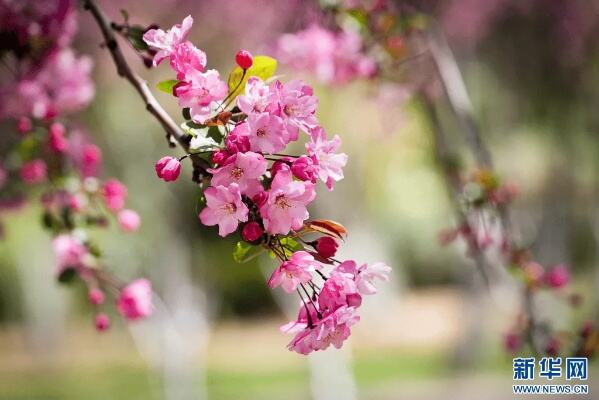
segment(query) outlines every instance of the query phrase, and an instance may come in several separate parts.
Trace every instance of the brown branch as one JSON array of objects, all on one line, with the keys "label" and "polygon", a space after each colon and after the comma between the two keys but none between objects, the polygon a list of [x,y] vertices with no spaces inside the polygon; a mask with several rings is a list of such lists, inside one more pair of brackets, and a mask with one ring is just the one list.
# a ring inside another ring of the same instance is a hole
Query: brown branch
[{"label": "brown branch", "polygon": [[[473,116],[472,104],[460,69],[443,33],[439,27],[433,24],[428,33],[428,42],[434,64],[436,68],[448,102],[455,117],[462,127],[461,132],[465,137],[480,169],[486,169],[493,173],[493,160],[490,152],[483,141],[482,136]],[[525,313],[528,319],[528,326],[526,334],[526,338],[531,349],[537,356],[540,352],[536,338],[539,325],[535,315],[532,290],[526,284],[521,293]],[[497,209],[503,232],[508,241],[508,245],[511,249],[515,248],[514,233],[511,225],[508,206],[500,205]]]},{"label": "brown branch", "polygon": [[190,148],[186,139],[187,135],[164,109],[153,95],[148,86],[146,81],[134,72],[127,62],[123,54],[112,29],[112,22],[98,6],[94,0],[83,0],[84,8],[90,12],[100,28],[106,46],[110,52],[119,76],[127,80],[135,89],[145,103],[147,111],[151,113],[160,123],[169,135],[176,140],[187,153]]}]

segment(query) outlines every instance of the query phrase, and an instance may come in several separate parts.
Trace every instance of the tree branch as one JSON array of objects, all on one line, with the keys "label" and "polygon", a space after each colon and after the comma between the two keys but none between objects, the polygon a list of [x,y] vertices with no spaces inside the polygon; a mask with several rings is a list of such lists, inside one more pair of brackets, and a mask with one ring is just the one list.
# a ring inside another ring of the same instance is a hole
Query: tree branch
[{"label": "tree branch", "polygon": [[127,80],[136,90],[144,102],[146,106],[147,111],[151,113],[159,122],[170,136],[176,140],[183,149],[187,152],[189,151],[189,146],[186,140],[187,135],[161,106],[148,87],[147,82],[135,73],[128,64],[120,48],[111,26],[112,23],[104,13],[98,6],[94,0],[83,0],[84,8],[89,11],[97,23],[100,29],[106,45],[109,50],[117,70],[118,75]]}]

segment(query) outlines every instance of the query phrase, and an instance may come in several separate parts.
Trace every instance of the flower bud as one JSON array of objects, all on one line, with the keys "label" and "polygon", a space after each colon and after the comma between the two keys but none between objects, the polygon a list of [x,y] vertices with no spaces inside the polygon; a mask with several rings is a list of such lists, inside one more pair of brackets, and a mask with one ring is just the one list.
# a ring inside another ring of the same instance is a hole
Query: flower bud
[{"label": "flower bud", "polygon": [[97,288],[94,288],[89,291],[88,295],[88,299],[92,305],[100,305],[104,303],[105,297],[103,291]]},{"label": "flower bud", "polygon": [[230,153],[233,154],[240,152],[244,153],[250,151],[250,145],[249,138],[246,136],[237,134],[234,129],[225,139],[225,145]]},{"label": "flower bud", "polygon": [[547,285],[555,289],[558,289],[568,284],[570,279],[570,275],[568,269],[563,265],[554,266],[550,271],[546,273],[545,277],[545,281]]},{"label": "flower bud", "polygon": [[245,241],[249,242],[253,242],[259,239],[263,235],[263,230],[257,222],[252,221],[246,224],[245,225],[242,230],[242,236]]},{"label": "flower bud", "polygon": [[83,153],[81,171],[84,176],[87,177],[96,175],[98,169],[101,163],[102,157],[102,153],[99,147],[93,144],[86,144],[83,149]]},{"label": "flower bud", "polygon": [[260,192],[253,196],[252,200],[256,205],[259,208],[265,203],[268,197],[268,193],[265,191],[260,191]]},{"label": "flower bud", "polygon": [[246,70],[252,67],[253,63],[253,58],[252,54],[245,50],[241,50],[239,51],[238,51],[235,57],[237,65],[244,70]]},{"label": "flower bud", "polygon": [[316,243],[315,248],[320,256],[326,259],[335,256],[337,250],[339,246],[337,242],[332,237],[325,236],[318,239]]},{"label": "flower bud", "polygon": [[117,301],[117,309],[122,316],[131,321],[141,319],[150,316],[153,312],[151,283],[146,279],[138,279],[123,288]]},{"label": "flower bud", "polygon": [[20,176],[23,181],[28,184],[34,184],[39,183],[45,180],[47,175],[47,167],[45,161],[40,159],[36,159],[26,163],[21,167],[20,172]]},{"label": "flower bud", "polygon": [[227,151],[223,150],[219,150],[219,151],[214,152],[212,156],[212,161],[215,165],[216,164],[222,165],[230,155]]},{"label": "flower bud", "polygon": [[110,327],[110,320],[108,316],[104,313],[100,313],[96,315],[95,320],[95,326],[97,331],[102,332],[106,330]]},{"label": "flower bud", "polygon": [[303,181],[310,181],[315,184],[318,172],[318,168],[315,164],[313,159],[305,155],[302,155],[294,161],[291,167],[291,171],[295,177]]},{"label": "flower bud", "polygon": [[155,165],[155,169],[157,176],[167,182],[174,181],[179,177],[181,167],[181,163],[177,158],[166,156],[157,161]]},{"label": "flower bud", "polygon": [[503,343],[505,350],[511,353],[515,352],[521,347],[522,343],[521,336],[516,333],[512,332],[508,332],[504,337],[503,339]]},{"label": "flower bud", "polygon": [[119,212],[118,217],[118,222],[121,229],[125,232],[134,232],[138,230],[141,223],[141,219],[137,212],[129,209],[124,209]]},{"label": "flower bud", "polygon": [[50,126],[49,131],[49,145],[51,150],[56,153],[63,153],[67,151],[68,145],[68,141],[65,136],[66,131],[64,125],[56,122]]},{"label": "flower bud", "polygon": [[289,171],[290,169],[289,165],[287,162],[281,161],[275,161],[272,166],[271,169],[271,175],[273,179],[276,175],[276,174],[283,170]]},{"label": "flower bud", "polygon": [[20,117],[17,123],[17,130],[20,134],[24,134],[23,135],[28,133],[32,130],[33,126],[31,120],[27,117]]}]

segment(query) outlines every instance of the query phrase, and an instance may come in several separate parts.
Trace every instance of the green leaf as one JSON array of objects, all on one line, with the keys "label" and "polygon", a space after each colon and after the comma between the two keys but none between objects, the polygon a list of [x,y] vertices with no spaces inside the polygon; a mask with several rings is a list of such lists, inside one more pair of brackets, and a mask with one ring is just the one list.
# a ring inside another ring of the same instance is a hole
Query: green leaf
[{"label": "green leaf", "polygon": [[283,248],[286,256],[290,256],[295,252],[301,250],[303,250],[303,246],[297,241],[294,239],[290,237],[286,237],[279,240]]},{"label": "green leaf", "polygon": [[61,272],[58,277],[58,281],[65,284],[73,282],[75,277],[76,277],[76,269],[73,267],[65,267]]},{"label": "green leaf", "polygon": [[146,30],[147,29],[143,27],[138,25],[129,26],[126,30],[126,34],[127,38],[134,48],[141,51],[145,51],[149,49],[149,47],[142,38]]},{"label": "green leaf", "polygon": [[244,263],[249,261],[260,255],[265,249],[259,246],[254,246],[240,240],[236,245],[233,254],[233,259],[238,263]]},{"label": "green leaf", "polygon": [[157,89],[168,94],[173,94],[173,88],[181,81],[174,79],[170,79],[172,80],[167,80],[159,82],[156,86]]},{"label": "green leaf", "polygon": [[231,96],[232,100],[244,91],[248,78],[252,76],[255,76],[265,80],[274,75],[277,67],[277,60],[268,56],[259,55],[254,57],[253,66],[247,70],[244,77],[243,69],[238,66],[233,69],[229,75],[228,82],[230,92],[234,92]]}]

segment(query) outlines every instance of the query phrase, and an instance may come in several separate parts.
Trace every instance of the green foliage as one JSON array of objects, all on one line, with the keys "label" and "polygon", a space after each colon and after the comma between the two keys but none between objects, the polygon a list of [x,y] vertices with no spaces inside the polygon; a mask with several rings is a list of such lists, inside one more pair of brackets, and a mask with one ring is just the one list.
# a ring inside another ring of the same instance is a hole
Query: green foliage
[{"label": "green foliage", "polygon": [[249,261],[253,259],[259,255],[264,252],[264,248],[258,246],[254,246],[242,241],[238,241],[233,252],[233,259],[238,263],[244,263]]},{"label": "green foliage", "polygon": [[253,66],[246,71],[244,76],[243,69],[238,66],[233,69],[229,75],[228,84],[230,92],[233,92],[230,99],[232,99],[242,93],[250,76],[255,76],[265,80],[273,76],[276,71],[277,65],[276,59],[266,56],[259,55],[254,57]]},{"label": "green foliage", "polygon": [[157,89],[165,93],[173,95],[173,91],[174,87],[181,81],[174,79],[170,79],[172,80],[167,80],[159,82],[156,86]]},{"label": "green foliage", "polygon": [[134,26],[129,26],[126,30],[126,37],[136,50],[143,51],[147,51],[149,48],[143,39],[143,36],[146,30],[146,28],[136,25],[132,25]]}]

